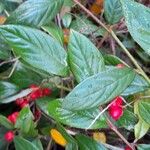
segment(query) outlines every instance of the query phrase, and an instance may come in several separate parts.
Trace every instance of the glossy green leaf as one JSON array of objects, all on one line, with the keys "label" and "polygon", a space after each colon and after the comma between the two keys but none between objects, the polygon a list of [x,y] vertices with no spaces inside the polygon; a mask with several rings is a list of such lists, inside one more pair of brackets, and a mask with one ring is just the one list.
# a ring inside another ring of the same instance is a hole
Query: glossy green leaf
[{"label": "glossy green leaf", "polygon": [[38,26],[40,27],[42,25],[49,23],[56,15],[60,10],[63,4],[64,0],[28,0],[18,7],[10,16],[7,21],[7,23],[16,24],[22,24]]},{"label": "glossy green leaf", "polygon": [[107,150],[107,148],[105,148],[102,144],[95,141],[95,140],[84,135],[78,134],[80,135],[76,135],[75,137],[78,143],[79,147],[80,150]]},{"label": "glossy green leaf", "polygon": [[114,98],[122,93],[129,85],[133,80],[135,76],[135,74],[133,70],[129,68],[126,67],[122,69],[113,68],[100,73],[92,76],[86,79],[75,87],[69,94],[65,97],[62,105],[64,109],[72,110],[81,110],[88,109],[100,106],[100,105],[105,104],[110,101]]},{"label": "glossy green leaf", "polygon": [[[99,109],[94,109],[96,108],[86,111],[86,110],[75,112],[67,110],[62,108],[62,100],[51,100],[47,98],[44,99],[39,100],[35,103],[37,103],[38,107],[44,111],[45,113],[59,122],[69,126],[72,127],[86,129],[91,123],[99,113]],[[107,127],[106,123],[107,124],[105,119],[103,115],[95,122],[95,124],[90,128],[93,129],[103,128]]]},{"label": "glossy green leaf", "polygon": [[5,43],[4,44],[4,40],[3,42],[1,38],[0,39],[0,59],[4,60],[10,58],[11,54],[11,52],[8,45]]},{"label": "glossy green leaf", "polygon": [[138,120],[134,113],[126,109],[125,109],[123,113],[123,116],[116,122],[119,127],[123,127],[129,130],[135,129],[134,128],[134,127]]},{"label": "glossy green leaf", "polygon": [[32,145],[33,143],[38,149],[39,150],[43,150],[43,147],[41,142],[40,139],[36,139],[32,141]]},{"label": "glossy green leaf", "polygon": [[124,64],[122,60],[118,57],[114,55],[110,55],[106,54],[108,55],[104,55],[104,60],[106,65],[114,65],[114,66],[118,64]]},{"label": "glossy green leaf", "polygon": [[0,102],[4,99],[8,97],[14,95],[12,94],[16,94],[19,90],[19,87],[14,84],[13,84],[9,82],[4,81],[0,81]]},{"label": "glossy green leaf", "polygon": [[52,23],[51,22],[49,26],[42,26],[42,29],[52,36],[54,39],[58,40],[61,44],[62,45],[63,45],[63,41],[64,37],[63,39],[64,35],[62,29],[59,28],[56,24]]},{"label": "glossy green leaf", "polygon": [[4,98],[0,100],[0,103],[9,103],[14,101],[19,98],[25,97],[26,96],[32,92],[32,89],[26,89],[24,90],[23,90],[16,94],[9,96],[11,97]]},{"label": "glossy green leaf", "polygon": [[101,54],[91,41],[86,38],[86,37],[81,34],[77,32],[72,30],[71,33],[68,48],[68,59],[70,67],[77,81],[80,82],[87,78],[88,77],[98,73],[105,69],[105,66],[103,58]]},{"label": "glossy green leaf", "polygon": [[142,92],[149,89],[150,87],[146,80],[141,76],[137,74],[136,75],[134,79],[131,83],[128,88],[124,89],[126,90],[120,95],[126,96],[135,94],[139,92]]},{"label": "glossy green leaf", "polygon": [[1,125],[7,128],[8,129],[13,129],[14,127],[12,123],[8,121],[8,119],[4,116],[0,115],[0,125]]},{"label": "glossy green leaf", "polygon": [[137,147],[138,150],[150,150],[150,144],[139,144]]},{"label": "glossy green leaf", "polygon": [[150,101],[148,100],[146,101],[142,100],[138,103],[139,113],[140,117],[147,123],[150,125]]},{"label": "glossy green leaf", "polygon": [[134,132],[136,140],[137,140],[143,137],[148,131],[150,127],[150,125],[146,123],[146,122],[142,120],[141,116],[140,118],[139,109],[138,103],[137,101],[134,105],[134,111],[136,115],[137,113],[139,120],[137,124],[136,124],[134,128]]},{"label": "glossy green leaf", "polygon": [[4,38],[9,45],[13,48],[15,54],[19,57],[21,62],[28,64],[39,71],[40,70],[46,73],[51,74],[61,75],[63,76],[67,75],[68,67],[67,68],[66,56],[67,58],[66,53],[62,46],[55,40],[48,35],[39,30],[27,27],[14,25],[3,25],[5,26],[0,26],[0,36]]},{"label": "glossy green leaf", "polygon": [[16,128],[20,129],[20,131],[24,134],[29,135],[27,136],[32,136],[30,135],[34,136],[36,133],[35,129],[36,125],[33,120],[34,118],[32,112],[31,112],[29,107],[24,107],[20,112],[18,117],[17,120],[16,124],[15,125]]},{"label": "glossy green leaf", "polygon": [[17,136],[14,138],[15,148],[17,150],[42,150],[38,147],[36,147],[36,145],[25,139],[21,137]]},{"label": "glossy green leaf", "polygon": [[119,22],[119,21],[123,16],[121,5],[120,0],[105,0],[104,3],[104,12],[105,18],[109,24],[114,24],[118,22]]},{"label": "glossy green leaf", "polygon": [[133,1],[129,0],[121,0],[124,14],[127,26],[130,33],[133,38],[145,51],[146,52],[150,55],[150,46],[149,48],[150,42],[150,8],[148,8],[143,5]]},{"label": "glossy green leaf", "polygon": [[32,84],[40,84],[42,80],[42,77],[40,75],[24,66],[23,64],[19,63],[16,68],[14,72],[10,78],[9,77],[9,81],[17,85],[21,88],[24,89],[22,88],[26,88],[28,87]]}]

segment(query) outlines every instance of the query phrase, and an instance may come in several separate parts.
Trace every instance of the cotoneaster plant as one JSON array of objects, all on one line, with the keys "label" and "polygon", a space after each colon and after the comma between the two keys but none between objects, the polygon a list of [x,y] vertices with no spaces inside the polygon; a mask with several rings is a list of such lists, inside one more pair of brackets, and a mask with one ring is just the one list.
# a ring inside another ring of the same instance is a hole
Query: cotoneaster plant
[{"label": "cotoneaster plant", "polygon": [[150,65],[150,35],[149,31],[150,19],[150,14],[149,3],[143,0],[138,1],[126,0],[58,0],[8,0],[10,1],[0,2],[0,85],[0,150],[58,150],[56,149],[76,150],[146,150],[150,149],[150,137],[149,133],[150,123],[150,73],[149,69]]}]

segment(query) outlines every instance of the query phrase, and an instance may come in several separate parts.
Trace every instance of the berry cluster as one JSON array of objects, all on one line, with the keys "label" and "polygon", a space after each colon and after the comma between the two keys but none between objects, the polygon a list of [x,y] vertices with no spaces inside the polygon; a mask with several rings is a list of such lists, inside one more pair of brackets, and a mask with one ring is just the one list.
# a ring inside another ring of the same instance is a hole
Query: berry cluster
[{"label": "berry cluster", "polygon": [[40,87],[36,85],[32,85],[29,87],[33,90],[32,91],[28,96],[21,98],[20,98],[15,101],[16,105],[20,107],[21,108],[25,107],[26,106],[31,102],[36,100],[37,99],[45,96],[49,96],[52,92],[52,90],[48,88],[40,88]]},{"label": "berry cluster", "polygon": [[109,111],[109,115],[115,120],[118,120],[123,114],[123,106],[122,108],[123,101],[123,97],[119,96],[117,97],[112,101],[108,110]]},{"label": "berry cluster", "polygon": [[19,114],[19,112],[15,112],[13,113],[6,118],[13,124],[15,124],[17,120],[17,118]]}]

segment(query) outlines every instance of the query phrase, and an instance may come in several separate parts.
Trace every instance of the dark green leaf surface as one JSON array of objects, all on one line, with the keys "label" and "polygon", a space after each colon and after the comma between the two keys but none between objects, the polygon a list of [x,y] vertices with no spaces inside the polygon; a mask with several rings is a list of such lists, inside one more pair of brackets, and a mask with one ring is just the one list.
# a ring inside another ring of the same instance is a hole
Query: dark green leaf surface
[{"label": "dark green leaf surface", "polygon": [[4,38],[9,45],[13,48],[15,54],[20,57],[20,59],[24,64],[24,62],[28,64],[36,69],[38,69],[46,73],[53,74],[55,74],[64,76],[67,74],[68,66],[67,68],[66,56],[67,58],[66,53],[62,46],[55,40],[48,35],[42,32],[42,31],[27,27],[22,26],[10,25],[5,25],[0,27],[0,36]]},{"label": "dark green leaf surface", "polygon": [[42,26],[42,29],[48,33],[54,38],[60,42],[61,44],[62,46],[63,44],[63,38],[64,40],[63,36],[64,36],[62,29],[59,28],[56,24],[52,23],[51,22],[49,26]]},{"label": "dark green leaf surface", "polygon": [[129,130],[135,129],[134,128],[134,127],[138,120],[134,114],[134,113],[126,109],[125,109],[123,113],[123,116],[116,122],[119,127],[123,127]]},{"label": "dark green leaf surface", "polygon": [[113,68],[100,73],[90,77],[86,79],[75,87],[65,98],[62,105],[64,109],[72,110],[81,110],[93,108],[106,103],[110,101],[114,98],[122,93],[129,85],[133,80],[135,76],[135,74],[132,69],[126,67],[122,69]]},{"label": "dark green leaf surface", "polygon": [[99,143],[92,139],[84,135],[79,134],[81,135],[76,135],[76,137],[75,137],[77,140],[79,147],[80,150],[107,150],[107,148],[106,148],[100,143]]},{"label": "dark green leaf surface", "polygon": [[129,0],[121,0],[124,14],[126,21],[127,26],[130,33],[133,38],[145,51],[146,52],[150,55],[150,22],[150,8],[148,8],[143,5],[133,1]]},{"label": "dark green leaf surface", "polygon": [[29,141],[21,137],[17,136],[18,137],[15,137],[14,141],[16,150],[42,150],[40,149],[33,144]]},{"label": "dark green leaf surface", "polygon": [[104,14],[106,19],[109,24],[114,24],[118,22],[119,22],[119,21],[123,16],[121,5],[120,0],[105,0],[104,3]]},{"label": "dark green leaf surface", "polygon": [[1,125],[7,128],[8,129],[13,129],[14,127],[12,123],[8,121],[8,119],[4,116],[0,115],[0,125]]},{"label": "dark green leaf surface", "polygon": [[131,83],[128,88],[124,89],[126,90],[120,95],[126,96],[135,94],[139,92],[142,92],[150,88],[150,87],[146,80],[141,76],[137,74],[136,75],[134,79]]},{"label": "dark green leaf surface", "polygon": [[68,47],[68,51],[69,59],[68,57],[70,67],[77,81],[80,82],[87,78],[88,77],[98,73],[105,69],[104,61],[102,56],[101,54],[91,41],[86,38],[86,37],[81,34],[77,32],[72,30],[71,33]]},{"label": "dark green leaf surface", "polygon": [[10,16],[7,21],[7,23],[16,24],[22,24],[40,26],[49,23],[56,15],[60,10],[63,4],[64,0],[28,0],[18,7]]},{"label": "dark green leaf surface", "polygon": [[20,89],[21,87],[21,89],[29,87],[29,85],[34,84],[38,84],[42,81],[42,77],[38,74],[31,70],[25,67],[23,64],[19,63],[16,68],[14,72],[10,78],[9,77],[9,81],[19,86]]},{"label": "dark green leaf surface", "polygon": [[138,103],[139,113],[140,117],[147,123],[150,125],[150,101],[148,100],[146,101],[142,100]]},{"label": "dark green leaf surface", "polygon": [[[98,109],[93,109],[86,111],[86,110],[75,112],[63,109],[62,106],[62,101],[60,100],[56,100],[42,99],[37,101],[38,106],[47,114],[51,117],[60,122],[66,125],[77,128],[81,128],[84,129],[88,127],[95,118],[98,115],[99,111]],[[105,116],[101,116],[95,123],[91,128],[92,129],[104,128],[107,127],[105,118],[103,117]]]},{"label": "dark green leaf surface", "polygon": [[16,94],[12,95],[11,96],[6,98],[0,99],[0,103],[9,103],[14,101],[19,98],[25,97],[26,96],[32,92],[32,89],[27,89],[23,90],[20,92]]},{"label": "dark green leaf surface", "polygon": [[0,81],[0,100],[1,102],[3,98],[4,99],[12,95],[17,93],[19,91],[19,87],[14,84],[13,84],[9,82],[4,81]]},{"label": "dark green leaf surface", "polygon": [[150,144],[139,144],[137,147],[138,150],[150,150]]},{"label": "dark green leaf surface", "polygon": [[24,107],[20,112],[18,117],[17,120],[16,124],[15,125],[16,128],[20,129],[20,131],[24,134],[28,135],[29,136],[34,136],[36,133],[35,129],[36,125],[33,120],[34,118],[32,112],[31,112],[29,107]]}]

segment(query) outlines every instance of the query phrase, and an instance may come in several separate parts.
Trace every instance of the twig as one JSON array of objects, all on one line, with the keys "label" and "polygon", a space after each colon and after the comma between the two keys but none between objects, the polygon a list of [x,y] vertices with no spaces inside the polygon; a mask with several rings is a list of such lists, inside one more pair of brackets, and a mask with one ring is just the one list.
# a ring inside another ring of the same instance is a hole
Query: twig
[{"label": "twig", "polygon": [[77,0],[72,0],[79,6],[80,6],[81,9],[85,11],[88,15],[92,17],[93,19],[94,20],[100,25],[109,33],[110,33],[113,38],[115,39],[118,44],[124,51],[130,59],[132,62],[136,67],[139,71],[142,76],[146,79],[149,84],[150,84],[150,80],[149,78],[142,69],[134,58],[122,43],[120,40],[111,29],[110,29],[103,23],[94,15],[87,9]]},{"label": "twig", "polygon": [[51,150],[52,140],[51,138],[46,149],[47,150]]},{"label": "twig", "polygon": [[95,118],[87,128],[86,130],[90,129],[91,126],[92,128],[92,126],[99,118],[112,104],[111,102],[107,107],[102,110]]}]

